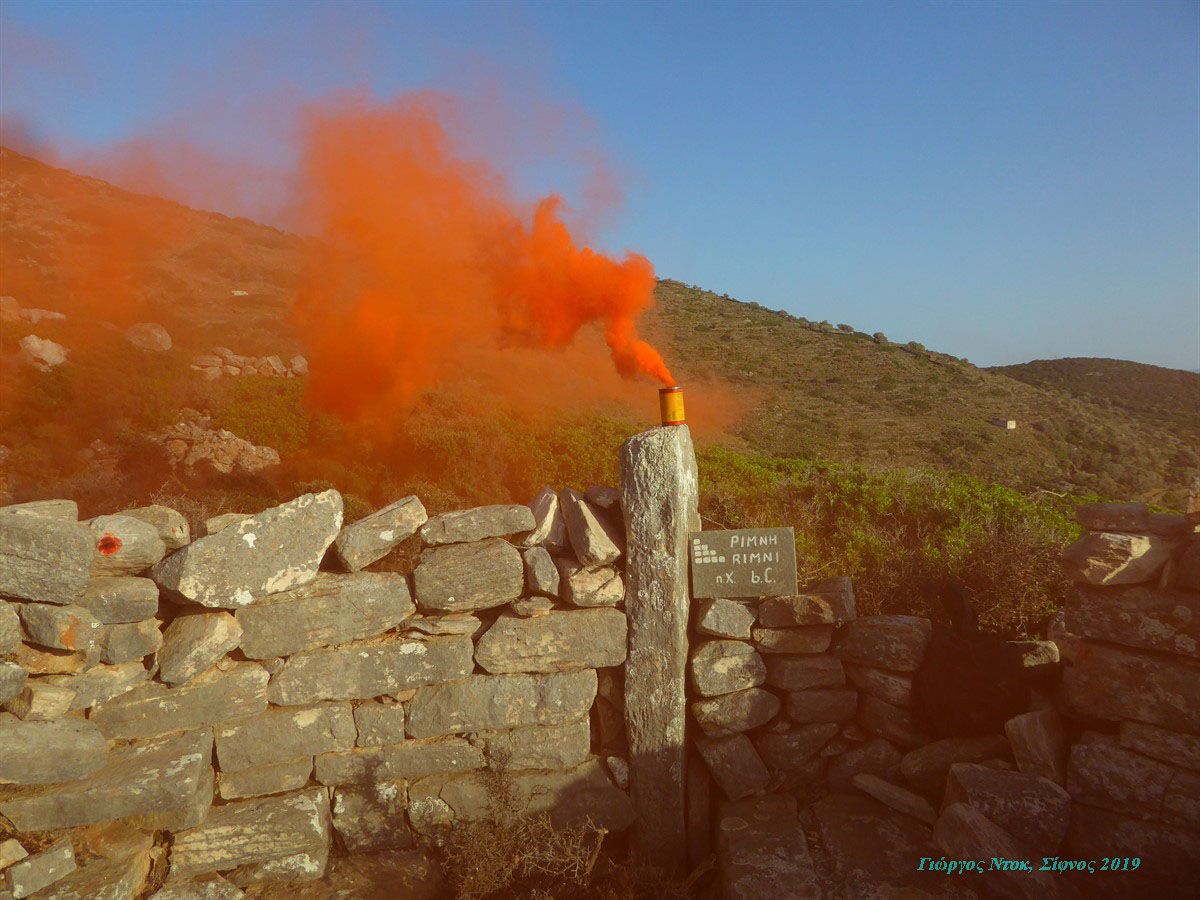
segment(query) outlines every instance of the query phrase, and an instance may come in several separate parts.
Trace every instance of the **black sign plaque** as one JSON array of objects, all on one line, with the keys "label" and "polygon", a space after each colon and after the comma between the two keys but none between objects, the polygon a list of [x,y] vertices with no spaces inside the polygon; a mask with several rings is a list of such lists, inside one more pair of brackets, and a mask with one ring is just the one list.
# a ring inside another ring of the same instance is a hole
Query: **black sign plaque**
[{"label": "black sign plaque", "polygon": [[793,527],[693,532],[689,537],[693,598],[737,598],[793,595],[797,593],[797,568]]}]

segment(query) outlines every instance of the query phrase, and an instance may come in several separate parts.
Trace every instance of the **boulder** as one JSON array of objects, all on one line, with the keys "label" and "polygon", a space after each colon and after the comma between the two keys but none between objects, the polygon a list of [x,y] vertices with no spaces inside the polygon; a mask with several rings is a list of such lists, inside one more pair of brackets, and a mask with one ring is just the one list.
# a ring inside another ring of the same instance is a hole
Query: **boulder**
[{"label": "boulder", "polygon": [[520,597],[524,589],[524,564],[519,552],[502,539],[492,538],[480,542],[459,544],[425,550],[421,555],[413,574],[417,604],[423,609],[439,612],[468,612],[502,605]]},{"label": "boulder", "polygon": [[733,600],[718,598],[709,598],[697,600],[696,630],[701,634],[721,638],[749,640],[751,636],[751,627],[756,620],[755,610],[747,604]]},{"label": "boulder", "polygon": [[104,767],[108,760],[108,743],[95,725],[83,719],[70,717],[48,721],[0,721],[0,783],[41,784],[71,781],[87,777]]},{"label": "boulder", "polygon": [[234,772],[251,767],[283,762],[301,757],[346,750],[354,746],[357,734],[351,706],[348,702],[315,704],[311,706],[270,709],[260,714],[217,726],[214,730],[217,757],[222,772]]},{"label": "boulder", "polygon": [[933,629],[928,619],[898,615],[887,615],[862,618],[845,624],[839,631],[831,652],[844,661],[902,672],[912,672],[920,666]]},{"label": "boulder", "polygon": [[392,629],[415,611],[405,576],[395,573],[363,573],[344,575],[320,572],[310,584],[272,595],[263,602],[237,610],[235,616],[239,626],[241,651],[249,658],[260,659],[291,655],[300,652],[372,637]]},{"label": "boulder", "polygon": [[761,651],[769,653],[808,654],[823,653],[829,649],[832,638],[832,626],[826,625],[809,626],[790,628],[775,628],[753,627],[752,637],[755,644]]},{"label": "boulder", "polygon": [[1175,546],[1174,542],[1162,536],[1153,534],[1143,535],[1109,532],[1089,532],[1065,550],[1062,556],[1062,565],[1067,574],[1078,581],[1093,585],[1116,585],[1135,584],[1151,580],[1167,560]]},{"label": "boulder", "polygon": [[431,518],[420,527],[421,541],[428,546],[458,543],[472,543],[513,534],[522,534],[533,529],[536,523],[530,507],[520,504],[487,506],[444,513]]},{"label": "boulder", "polygon": [[313,756],[304,756],[230,771],[222,770],[217,779],[217,790],[223,800],[232,800],[282,793],[306,787],[313,772]]},{"label": "boulder", "polygon": [[334,542],[334,552],[342,568],[349,572],[358,571],[383,557],[397,545],[410,537],[427,522],[428,518],[425,508],[417,496],[407,496],[353,523],[344,526]]},{"label": "boulder", "polygon": [[256,663],[232,663],[226,672],[215,668],[185,684],[173,688],[153,681],[94,707],[90,718],[109,739],[131,739],[151,737],[171,732],[210,726],[232,719],[260,713],[266,709],[268,672]]},{"label": "boulder", "polygon": [[906,754],[900,764],[900,770],[906,780],[923,794],[940,800],[945,786],[947,774],[954,763],[979,762],[992,758],[1009,756],[1009,748],[1006,739],[999,734],[980,737],[942,739],[913,750]]},{"label": "boulder", "polygon": [[379,780],[398,779],[413,779],[434,775],[468,771],[483,768],[485,764],[483,751],[463,738],[450,736],[424,740],[406,740],[397,744],[375,747],[347,749],[341,752],[322,753],[315,758],[315,777],[319,783],[330,786],[351,783],[368,783]]},{"label": "boulder", "polygon": [[595,670],[551,674],[473,675],[457,681],[418,688],[409,704],[407,731],[410,737],[418,738],[538,725],[560,725],[577,721],[587,714],[595,697],[597,683]]},{"label": "boulder", "polygon": [[268,595],[302,586],[314,580],[325,552],[340,530],[342,522],[342,498],[335,490],[317,494],[308,494],[248,518],[213,535],[201,538],[168,556],[153,568],[152,576],[160,588],[203,606],[219,608],[238,608],[250,605]]},{"label": "boulder", "polygon": [[1155,650],[1200,659],[1200,594],[1194,591],[1160,588],[1156,585],[1139,585],[1123,588],[1096,588],[1077,586],[1068,599],[1064,625],[1071,632],[1089,638],[1141,649]]},{"label": "boulder", "polygon": [[558,495],[547,485],[529,505],[534,517],[534,527],[521,539],[521,545],[527,547],[540,546],[552,553],[560,553],[568,549],[569,545],[565,521],[562,514]]},{"label": "boulder", "polygon": [[91,530],[82,523],[38,516],[9,514],[0,516],[0,595],[48,603],[68,604],[75,601],[88,585],[95,544]]},{"label": "boulder", "polygon": [[40,831],[53,830],[149,813],[161,815],[189,807],[205,777],[211,778],[211,729],[203,728],[135,745],[114,748],[105,767],[84,778],[28,791],[0,800],[0,813],[10,820],[19,831]]},{"label": "boulder", "polygon": [[579,492],[567,487],[560,494],[560,503],[570,543],[578,561],[586,566],[605,566],[611,564],[621,557],[625,548],[625,536],[623,531],[610,515],[587,502]]},{"label": "boulder", "polygon": [[524,564],[526,589],[530,593],[555,599],[559,596],[561,578],[553,559],[544,547],[536,546],[523,551],[522,556]]},{"label": "boulder", "polygon": [[839,731],[837,723],[815,723],[794,727],[782,732],[764,732],[754,737],[753,741],[761,759],[772,769],[789,770],[797,769],[809,762]]},{"label": "boulder", "polygon": [[1111,720],[1130,719],[1178,731],[1200,734],[1200,706],[1193,701],[1200,693],[1200,668],[1181,659],[1132,651],[1106,645],[1085,642],[1074,662],[1063,675],[1063,695],[1069,708],[1078,713]]},{"label": "boulder", "polygon": [[104,625],[99,640],[101,660],[106,663],[117,664],[135,661],[158,651],[163,642],[163,636],[157,620],[151,619],[139,623]]},{"label": "boulder", "polygon": [[[933,843],[951,859],[966,861],[1001,859],[1013,861],[1028,860],[1029,854],[1010,834],[987,818],[983,813],[963,803],[953,803],[944,808],[933,830]],[[989,896],[1015,900],[1039,900],[1061,896],[1058,886],[1052,877],[1035,865],[1030,871],[994,867],[988,864],[984,875],[989,881]]]},{"label": "boulder", "polygon": [[222,610],[182,615],[174,618],[161,637],[162,648],[158,658],[160,679],[170,684],[183,683],[206,671],[226,654],[238,647],[242,632],[241,626],[232,614]]},{"label": "boulder", "polygon": [[562,725],[538,726],[476,732],[471,740],[479,746],[492,764],[502,764],[510,770],[539,769],[564,769],[576,767],[588,757],[591,741],[591,730],[588,718],[584,717],[575,722]]},{"label": "boulder", "polygon": [[297,354],[288,361],[292,372],[299,376],[307,375],[309,371],[309,365],[305,356]]},{"label": "boulder", "polygon": [[[324,860],[327,856],[331,840],[329,799],[325,789],[313,788],[288,794],[237,801],[213,809],[204,823],[194,828],[175,834],[171,850],[171,874],[173,879],[185,879],[199,874],[299,856]],[[319,879],[325,870],[323,862],[313,871],[304,871],[303,867],[290,873],[297,880]]]},{"label": "boulder", "polygon": [[833,624],[835,620],[834,611],[828,602],[820,595],[804,595],[772,597],[764,599],[758,609],[758,623],[765,628],[786,628],[799,626]]},{"label": "boulder", "polygon": [[19,357],[21,361],[28,364],[41,371],[46,372],[64,363],[67,359],[68,351],[61,345],[51,340],[40,338],[34,335],[28,335],[17,342],[20,349]]},{"label": "boulder", "polygon": [[93,533],[96,552],[92,562],[91,573],[96,576],[134,575],[149,568],[161,560],[166,553],[166,547],[155,526],[138,518],[121,515],[109,515],[93,518],[86,523]]},{"label": "boulder", "polygon": [[123,511],[117,515],[139,519],[154,527],[168,552],[176,550],[190,542],[191,538],[190,528],[184,516],[176,510],[160,505],[152,505]]},{"label": "boulder", "polygon": [[1043,777],[970,763],[958,763],[951,766],[944,795],[944,805],[963,803],[977,810],[1014,837],[1031,857],[1050,855],[1059,849],[1066,835],[1070,817],[1071,797],[1062,787]]},{"label": "boulder", "polygon": [[357,734],[356,744],[361,747],[381,746],[403,742],[405,736],[404,725],[405,714],[403,705],[396,703],[367,702],[354,707],[353,715]]},{"label": "boulder", "polygon": [[827,654],[820,654],[796,656],[769,654],[765,659],[767,684],[785,691],[802,691],[814,688],[830,688],[844,686],[846,679],[843,663],[837,658]]},{"label": "boulder", "polygon": [[137,323],[128,327],[125,331],[126,340],[137,349],[152,352],[162,352],[169,351],[173,346],[171,337],[162,325],[155,323]]},{"label": "boulder", "polygon": [[627,624],[625,615],[617,609],[554,610],[536,619],[528,619],[504,612],[476,643],[475,661],[490,674],[521,672],[552,672],[583,668],[600,668],[621,665],[626,660]]},{"label": "boulder", "polygon": [[1055,708],[1047,707],[1014,717],[1005,724],[1005,734],[1011,747],[1016,765],[1021,772],[1046,778],[1059,785],[1065,785],[1068,742],[1059,714]]},{"label": "boulder", "polygon": [[815,688],[807,690],[788,692],[786,703],[786,715],[794,722],[802,724],[837,722],[847,722],[855,718],[859,700],[857,692],[851,689],[841,688]]},{"label": "boulder", "polygon": [[692,715],[706,734],[718,736],[747,731],[769,722],[780,710],[782,703],[774,693],[760,688],[752,688],[698,701],[691,704]]},{"label": "boulder", "polygon": [[564,601],[574,606],[583,607],[617,606],[625,600],[625,585],[620,573],[612,566],[584,566],[572,559],[560,557],[554,560],[560,577],[560,592]]},{"label": "boulder", "polygon": [[94,578],[75,603],[90,612],[96,619],[105,624],[135,623],[154,618],[159,611],[159,590],[153,579],[130,576],[113,576]]},{"label": "boulder", "polygon": [[31,896],[61,880],[76,869],[76,862],[71,842],[68,837],[63,837],[43,851],[27,856],[0,872],[0,884],[14,900]]},{"label": "boulder", "polygon": [[890,742],[882,738],[874,738],[860,744],[833,758],[827,771],[827,780],[831,791],[850,792],[853,787],[853,779],[857,774],[866,773],[886,777],[893,777],[901,761],[901,754]]},{"label": "boulder", "polygon": [[[405,813],[407,796],[404,781],[380,781],[366,785],[344,785],[334,790],[332,802],[332,824],[349,853],[361,853],[391,848],[405,848],[413,846],[413,836],[405,820]],[[410,896],[406,891],[402,896]]]},{"label": "boulder", "polygon": [[296,705],[328,700],[366,699],[444,681],[465,678],[473,669],[473,644],[468,636],[449,636],[416,641],[399,636],[387,636],[377,639],[350,643],[335,648],[307,651],[292,655],[272,677],[268,692],[271,702],[278,705]]},{"label": "boulder", "polygon": [[729,640],[712,640],[698,643],[693,650],[690,663],[691,681],[696,692],[702,696],[710,697],[755,687],[766,681],[767,669],[762,658],[748,642]]},{"label": "boulder", "polygon": [[[698,469],[687,425],[655,428],[627,440],[620,450],[620,493],[628,541],[626,565],[629,626],[629,655],[626,665],[625,717],[629,747],[631,784],[636,806],[634,853],[669,870],[683,869],[687,845],[686,804],[686,676],[690,600],[688,534],[701,529],[698,507]],[[721,728],[717,721],[730,702],[702,705],[702,714],[716,714],[709,727]],[[585,508],[577,497],[571,499],[578,532]],[[754,700],[761,706],[770,700]]]},{"label": "boulder", "polygon": [[781,900],[818,900],[822,896],[803,830],[799,826],[795,798],[785,795],[770,795],[721,804],[716,827],[717,857],[722,895],[727,900],[759,900],[765,896]]},{"label": "boulder", "polygon": [[104,626],[85,608],[73,605],[60,606],[35,603],[23,603],[16,606],[27,640],[45,647],[87,652],[97,644],[101,637]]},{"label": "boulder", "polygon": [[764,790],[770,780],[770,773],[748,737],[741,733],[728,736],[696,739],[696,748],[714,780],[730,800],[737,800]]}]

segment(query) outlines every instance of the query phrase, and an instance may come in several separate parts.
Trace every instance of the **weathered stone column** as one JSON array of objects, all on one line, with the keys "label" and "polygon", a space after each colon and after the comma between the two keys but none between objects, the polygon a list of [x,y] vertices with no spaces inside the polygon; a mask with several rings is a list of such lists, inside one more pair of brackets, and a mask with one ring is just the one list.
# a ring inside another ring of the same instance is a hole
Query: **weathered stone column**
[{"label": "weathered stone column", "polygon": [[627,440],[620,450],[620,491],[627,532],[627,583],[626,608],[629,624],[629,652],[626,668],[625,718],[630,748],[630,788],[636,816],[633,847],[639,858],[668,870],[681,871],[686,861],[686,705],[685,682],[689,625],[688,532],[699,531],[697,463],[687,425],[655,428]]}]

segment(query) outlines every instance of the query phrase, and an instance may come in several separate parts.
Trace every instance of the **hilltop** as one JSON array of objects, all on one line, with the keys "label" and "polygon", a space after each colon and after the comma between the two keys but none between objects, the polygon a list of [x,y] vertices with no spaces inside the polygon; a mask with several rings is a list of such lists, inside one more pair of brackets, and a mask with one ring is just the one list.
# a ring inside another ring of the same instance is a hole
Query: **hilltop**
[{"label": "hilltop", "polygon": [[[297,283],[303,239],[263,225],[137,194],[2,149],[0,156],[0,295],[12,295],[22,305],[67,313],[66,321],[6,323],[0,328],[0,370],[14,399],[0,420],[0,443],[13,449],[15,471],[32,446],[53,446],[59,468],[66,467],[71,452],[96,440],[130,440],[130,434],[172,424],[183,407],[196,408],[244,438],[274,447],[287,458],[342,452],[352,454],[337,424],[304,411],[299,381],[252,377],[230,382],[202,383],[187,363],[221,345],[250,355],[290,355],[304,350],[286,321]],[[1042,363],[988,370],[949,355],[837,324],[815,322],[669,280],[660,280],[646,327],[685,386],[715,376],[749,401],[723,442],[764,455],[958,471],[1028,492],[1040,489],[1181,504],[1200,429],[1200,404],[1183,402],[1199,376],[1114,361],[1105,378],[1050,376]],[[16,363],[16,343],[29,332],[76,349],[69,365],[44,374]],[[171,333],[175,347],[155,359],[134,358],[119,338],[119,329],[134,321],[158,321]],[[461,431],[430,398],[427,419],[461,444]],[[501,463],[489,489],[516,491]],[[86,286],[68,276],[63,255],[71,254],[72,272],[91,266]],[[408,444],[435,448],[436,439],[412,435]],[[989,424],[992,419],[1016,419],[1015,432]],[[32,471],[50,480],[56,465],[38,464]],[[355,454],[353,469],[365,480],[370,469]],[[26,480],[21,493],[40,491]],[[435,470],[419,480],[437,482]]]}]

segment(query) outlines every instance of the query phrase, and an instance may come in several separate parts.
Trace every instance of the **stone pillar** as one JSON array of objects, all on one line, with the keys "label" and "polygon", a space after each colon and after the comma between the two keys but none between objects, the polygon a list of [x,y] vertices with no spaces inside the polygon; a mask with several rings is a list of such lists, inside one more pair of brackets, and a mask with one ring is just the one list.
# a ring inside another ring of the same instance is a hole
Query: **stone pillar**
[{"label": "stone pillar", "polygon": [[699,531],[697,463],[687,425],[655,428],[627,440],[620,450],[620,491],[627,532],[627,581],[626,608],[629,624],[629,652],[626,667],[625,717],[630,751],[630,786],[636,817],[633,840],[634,852],[643,860],[673,872],[683,870],[687,856],[686,801],[686,674],[690,596],[688,572],[688,532]]}]

